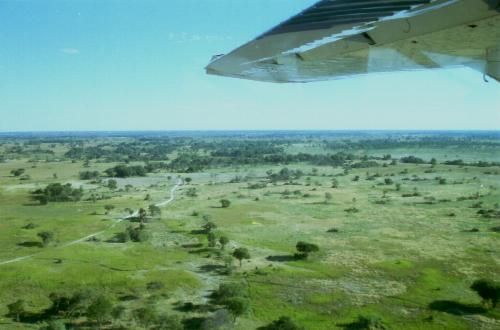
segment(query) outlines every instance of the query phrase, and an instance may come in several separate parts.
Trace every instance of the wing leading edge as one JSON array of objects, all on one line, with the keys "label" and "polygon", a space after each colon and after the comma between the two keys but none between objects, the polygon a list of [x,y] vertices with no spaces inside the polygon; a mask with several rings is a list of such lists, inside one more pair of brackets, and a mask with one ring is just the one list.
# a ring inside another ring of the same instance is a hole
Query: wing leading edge
[{"label": "wing leading edge", "polygon": [[307,82],[334,79],[377,72],[430,69],[459,66],[469,66],[500,81],[500,0],[323,0],[228,54],[214,57],[206,69],[208,74],[272,82]]}]

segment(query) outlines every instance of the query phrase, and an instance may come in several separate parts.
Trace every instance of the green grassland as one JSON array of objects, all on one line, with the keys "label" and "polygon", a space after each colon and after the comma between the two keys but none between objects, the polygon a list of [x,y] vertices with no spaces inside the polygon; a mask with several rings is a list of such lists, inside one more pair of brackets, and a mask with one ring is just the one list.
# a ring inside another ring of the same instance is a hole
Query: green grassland
[{"label": "green grassland", "polygon": [[[358,329],[354,323],[359,316],[378,317],[387,329],[500,329],[500,309],[482,309],[480,297],[469,288],[474,280],[482,278],[498,280],[500,272],[500,235],[490,229],[500,225],[499,217],[484,217],[477,213],[481,209],[500,210],[500,167],[455,166],[442,164],[444,160],[460,158],[469,161],[498,161],[500,150],[464,149],[457,151],[420,148],[411,150],[390,149],[360,150],[359,154],[433,157],[441,161],[436,165],[414,164],[377,160],[379,166],[345,170],[341,167],[309,165],[305,163],[287,164],[288,169],[301,170],[305,175],[292,180],[268,181],[268,171],[279,172],[285,165],[247,165],[214,167],[188,174],[160,170],[145,177],[118,179],[118,189],[108,189],[105,180],[93,183],[79,179],[78,173],[85,170],[102,171],[118,163],[91,161],[87,168],[82,161],[63,159],[68,146],[64,144],[42,145],[55,151],[50,158],[34,161],[32,156],[11,157],[0,164],[0,329],[39,329],[46,320],[39,318],[18,322],[8,314],[7,305],[19,299],[25,300],[27,312],[37,316],[50,306],[49,294],[56,292],[69,294],[88,287],[105,293],[126,309],[123,317],[103,325],[105,329],[144,329],[133,316],[133,311],[146,305],[183,319],[184,329],[203,329],[202,318],[209,318],[218,307],[210,305],[209,294],[223,282],[241,282],[247,287],[250,309],[229,326],[235,329],[255,329],[286,315],[307,330]],[[109,241],[130,224],[129,220],[119,221],[128,211],[166,200],[178,178],[191,177],[175,193],[175,200],[162,208],[162,214],[148,221],[146,226],[148,241],[118,243]],[[30,192],[54,182],[83,186],[86,198],[92,192],[106,197],[98,201],[56,202],[39,205],[30,198]],[[225,249],[207,246],[207,235],[201,231],[207,217],[218,227],[213,231],[217,237],[224,235],[230,240]],[[247,248],[252,256],[240,266],[236,260],[229,273],[219,271],[228,267],[226,257],[237,247]],[[320,249],[305,259],[293,258],[298,241],[314,242]],[[318,143],[294,143],[286,148],[291,154],[303,151],[326,152]],[[75,328],[89,329],[95,326],[83,316],[66,322]],[[55,240],[41,248],[39,231],[53,231]],[[24,168],[30,179],[22,180],[9,174],[15,168]],[[221,198],[231,200],[228,208],[219,207]],[[99,231],[95,239],[73,242]],[[148,289],[148,283],[163,283],[160,289]],[[200,307],[187,310],[178,307],[186,303]],[[1,263],[24,256],[28,258],[10,263]],[[114,205],[106,215],[104,205]],[[96,139],[88,143],[95,145],[104,142]],[[11,142],[6,142],[0,150],[5,150]]]}]

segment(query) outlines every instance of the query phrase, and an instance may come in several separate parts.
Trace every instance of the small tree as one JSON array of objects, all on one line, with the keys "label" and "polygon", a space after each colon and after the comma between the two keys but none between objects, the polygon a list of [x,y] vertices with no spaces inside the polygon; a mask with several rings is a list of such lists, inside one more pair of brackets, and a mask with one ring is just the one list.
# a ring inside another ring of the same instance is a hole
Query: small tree
[{"label": "small tree", "polygon": [[113,179],[109,179],[107,182],[107,184],[108,188],[112,190],[117,189],[117,181]]},{"label": "small tree", "polygon": [[20,318],[24,315],[25,311],[25,301],[21,299],[18,299],[18,300],[8,305],[7,304],[8,311],[8,315],[12,317],[17,321],[15,322],[20,322]]},{"label": "small tree", "polygon": [[205,223],[202,227],[207,234],[211,232],[213,229],[217,228],[216,224],[212,222],[208,222],[206,223]]},{"label": "small tree", "polygon": [[214,233],[213,232],[209,232],[207,236],[208,244],[209,247],[215,247],[216,243],[216,238]]},{"label": "small tree", "polygon": [[137,320],[145,329],[149,329],[149,326],[157,321],[159,316],[153,306],[149,305],[146,305],[146,307],[141,308],[134,311],[134,315]]},{"label": "small tree", "polygon": [[59,320],[55,319],[53,320],[49,320],[45,326],[39,329],[42,330],[65,330],[67,329],[65,324],[63,320]]},{"label": "small tree", "polygon": [[157,206],[153,204],[149,205],[148,209],[151,216],[161,216],[161,209]]},{"label": "small tree", "polygon": [[99,295],[88,307],[87,312],[87,316],[91,319],[95,320],[97,324],[97,328],[100,330],[103,323],[111,319],[113,310],[113,302],[109,298],[104,295]]},{"label": "small tree", "polygon": [[147,222],[147,212],[144,208],[140,208],[138,214],[138,218],[141,223]]},{"label": "small tree", "polygon": [[157,328],[155,329],[162,330],[180,330],[184,329],[184,327],[180,320],[177,316],[173,315],[162,314],[158,316],[157,324]]},{"label": "small tree", "polygon": [[500,300],[500,285],[492,281],[484,279],[474,281],[470,288],[478,294],[482,299],[483,305],[487,308],[495,308]]},{"label": "small tree", "polygon": [[238,317],[246,313],[249,309],[250,304],[249,303],[248,299],[241,297],[232,297],[234,298],[227,299],[224,304],[228,311],[232,314],[234,318],[233,322],[236,322],[237,317]]},{"label": "small tree", "polygon": [[332,198],[333,200],[333,195],[329,192],[325,192],[325,203],[327,203],[331,202]]},{"label": "small tree", "polygon": [[220,201],[222,209],[223,208],[228,208],[231,204],[231,202],[229,200],[225,199],[221,199]]},{"label": "small tree", "polygon": [[221,246],[221,250],[224,250],[226,245],[229,243],[229,239],[225,236],[221,236],[219,239],[219,242]]},{"label": "small tree", "polygon": [[188,177],[187,177],[183,180],[188,184],[192,182],[192,178]]},{"label": "small tree", "polygon": [[234,250],[232,254],[233,257],[239,260],[239,264],[241,268],[242,265],[242,260],[245,259],[251,259],[248,249],[244,248],[238,248]]},{"label": "small tree", "polygon": [[43,231],[38,233],[37,232],[37,236],[41,238],[42,242],[42,244],[44,247],[51,243],[53,241],[54,237],[54,236],[53,232],[49,231]]},{"label": "small tree", "polygon": [[10,172],[13,176],[18,177],[22,175],[24,172],[25,174],[25,169],[23,168],[19,168],[17,169],[11,170],[11,172]]},{"label": "small tree", "polygon": [[308,257],[309,253],[320,251],[318,246],[314,244],[301,241],[296,244],[296,248],[299,253],[298,256],[305,259]]},{"label": "small tree", "polygon": [[116,207],[113,205],[105,205],[104,208],[106,212],[105,213],[106,215],[109,214],[110,210],[111,211]]}]

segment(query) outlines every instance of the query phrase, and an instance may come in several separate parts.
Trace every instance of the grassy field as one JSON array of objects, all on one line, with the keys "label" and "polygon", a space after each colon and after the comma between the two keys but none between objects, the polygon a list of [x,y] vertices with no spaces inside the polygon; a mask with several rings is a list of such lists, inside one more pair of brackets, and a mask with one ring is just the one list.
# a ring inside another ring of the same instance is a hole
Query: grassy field
[{"label": "grassy field", "polygon": [[[404,156],[409,154],[439,161],[437,165],[415,164],[378,160],[378,166],[345,170],[340,167],[311,165],[300,163],[286,165],[290,170],[301,170],[305,175],[289,180],[269,181],[269,170],[278,173],[284,165],[248,165],[217,167],[187,174],[173,173],[161,170],[140,178],[117,179],[118,189],[107,188],[105,180],[93,183],[79,179],[78,173],[84,170],[104,171],[118,163],[92,161],[84,168],[84,162],[61,159],[68,146],[56,144],[51,159],[32,162],[32,157],[9,158],[0,164],[0,329],[37,329],[44,325],[43,311],[51,306],[50,293],[68,294],[90,288],[107,294],[126,311],[122,316],[104,324],[103,329],[132,329],[155,328],[140,322],[133,312],[147,305],[180,319],[185,329],[208,329],[206,322],[220,306],[213,305],[208,297],[221,283],[238,282],[246,286],[249,309],[226,328],[255,329],[286,315],[307,330],[364,329],[356,322],[360,316],[377,319],[378,328],[397,329],[500,329],[500,310],[482,308],[480,297],[468,287],[479,278],[497,280],[500,273],[500,235],[491,229],[500,225],[500,166],[487,167],[443,165],[442,161],[459,158],[469,161],[498,161],[500,150],[492,148],[483,159],[484,150],[454,151],[427,149],[402,150],[398,149],[360,150],[359,154]],[[178,178],[190,178],[175,193],[175,200],[162,208],[162,215],[151,218],[145,226],[150,238],[143,242],[115,243],[111,238],[128,227],[131,221],[120,221],[129,211],[167,200]],[[30,198],[31,191],[56,182],[82,186],[86,197],[93,193],[106,197],[97,201],[54,202],[40,206]],[[226,236],[230,241],[222,251],[220,244],[210,247],[202,227],[208,221],[215,223],[214,237]],[[320,249],[304,260],[294,257],[299,240],[316,244]],[[19,299],[24,300],[27,317],[17,323],[7,306]],[[69,327],[88,329],[96,326],[82,315],[71,319],[63,318]],[[251,257],[241,263],[228,261],[232,252],[239,247],[248,248]],[[288,152],[314,149],[317,153],[326,152],[315,144],[296,143],[288,147]],[[52,230],[55,239],[44,247],[36,233]],[[23,167],[30,178],[22,180],[9,173]],[[69,244],[74,241],[98,232],[95,239]],[[477,213],[482,210],[495,210],[495,216],[487,217]],[[219,207],[221,198],[232,202],[228,208]],[[114,205],[107,214],[104,205]],[[29,256],[19,262],[12,259]]]}]

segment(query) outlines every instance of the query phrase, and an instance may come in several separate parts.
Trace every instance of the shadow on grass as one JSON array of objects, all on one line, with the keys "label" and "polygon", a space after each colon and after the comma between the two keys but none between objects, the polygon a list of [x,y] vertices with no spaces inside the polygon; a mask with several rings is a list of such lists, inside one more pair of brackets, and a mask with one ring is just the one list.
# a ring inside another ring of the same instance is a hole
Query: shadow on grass
[{"label": "shadow on grass", "polygon": [[180,312],[184,312],[186,313],[193,312],[202,313],[213,312],[215,309],[212,305],[208,304],[194,304],[190,302],[181,303],[179,301],[173,309]]},{"label": "shadow on grass", "polygon": [[205,320],[205,318],[201,317],[191,317],[193,318],[188,318],[183,320],[182,322],[185,330],[199,330],[203,329],[203,324]]},{"label": "shadow on grass", "polygon": [[429,304],[429,308],[432,310],[444,312],[455,315],[460,315],[479,314],[486,313],[487,310],[480,306],[474,305],[462,304],[462,303],[449,300],[436,300]]},{"label": "shadow on grass", "polygon": [[223,275],[227,273],[227,271],[226,267],[222,265],[211,264],[207,264],[199,267],[198,269],[200,272],[209,273],[214,273],[219,275]]},{"label": "shadow on grass", "polygon": [[296,259],[297,258],[293,255],[277,255],[275,256],[270,256],[266,257],[266,260],[271,261],[280,262],[284,262],[295,261]]},{"label": "shadow on grass", "polygon": [[16,244],[19,246],[26,247],[37,247],[42,248],[43,246],[44,245],[40,242],[34,241],[26,241],[24,242]]},{"label": "shadow on grass", "polygon": [[364,316],[359,316],[356,320],[350,323],[337,324],[337,326],[346,330],[387,330],[388,328],[379,317],[375,316],[366,317]]},{"label": "shadow on grass", "polygon": [[180,245],[184,248],[189,249],[199,248],[203,247],[203,244],[201,243],[193,243],[191,244],[186,244]]}]

